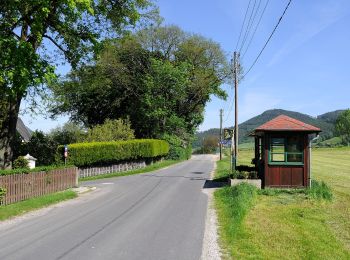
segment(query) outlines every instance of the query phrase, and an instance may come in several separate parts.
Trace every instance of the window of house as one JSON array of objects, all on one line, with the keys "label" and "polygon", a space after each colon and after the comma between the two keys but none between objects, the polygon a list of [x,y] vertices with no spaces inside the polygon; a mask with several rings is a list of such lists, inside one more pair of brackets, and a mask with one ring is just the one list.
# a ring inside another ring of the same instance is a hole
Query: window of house
[{"label": "window of house", "polygon": [[303,164],[303,160],[304,156],[303,151],[303,142],[302,137],[298,136],[293,136],[286,138],[271,138],[270,148],[269,153],[269,162],[279,164],[279,163],[286,164]]}]

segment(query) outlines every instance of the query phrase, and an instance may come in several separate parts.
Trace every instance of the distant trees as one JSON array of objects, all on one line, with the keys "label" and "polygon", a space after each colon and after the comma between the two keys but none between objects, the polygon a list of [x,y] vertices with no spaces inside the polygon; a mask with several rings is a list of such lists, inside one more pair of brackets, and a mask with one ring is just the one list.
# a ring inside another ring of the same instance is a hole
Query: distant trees
[{"label": "distant trees", "polygon": [[202,149],[203,153],[214,153],[218,147],[218,145],[219,141],[217,136],[206,136],[203,141],[203,145]]},{"label": "distant trees", "polygon": [[341,136],[344,143],[345,144],[350,145],[350,109],[347,109],[339,115],[336,121],[335,129],[337,134]]}]

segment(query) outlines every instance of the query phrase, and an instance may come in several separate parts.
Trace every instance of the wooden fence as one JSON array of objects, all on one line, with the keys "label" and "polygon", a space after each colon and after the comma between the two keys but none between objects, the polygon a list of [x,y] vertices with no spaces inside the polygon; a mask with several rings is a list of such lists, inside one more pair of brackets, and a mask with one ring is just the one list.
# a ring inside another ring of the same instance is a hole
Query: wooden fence
[{"label": "wooden fence", "polygon": [[129,162],[111,165],[107,166],[95,167],[91,167],[79,168],[79,177],[82,178],[113,173],[122,172],[139,169],[142,168],[146,167],[146,163],[145,161],[142,161],[138,162]]},{"label": "wooden fence", "polygon": [[0,187],[7,189],[4,197],[0,203],[4,205],[14,203],[31,198],[40,196],[60,191],[77,186],[78,178],[78,171],[76,167],[71,168],[51,170],[47,172],[35,172],[24,174],[16,174],[10,175],[0,176]]}]

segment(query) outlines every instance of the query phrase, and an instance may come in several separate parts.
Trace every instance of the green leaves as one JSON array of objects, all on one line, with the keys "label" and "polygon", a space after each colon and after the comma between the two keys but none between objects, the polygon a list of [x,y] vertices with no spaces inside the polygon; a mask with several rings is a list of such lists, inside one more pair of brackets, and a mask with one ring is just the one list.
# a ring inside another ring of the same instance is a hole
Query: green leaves
[{"label": "green leaves", "polygon": [[350,141],[350,109],[348,109],[346,110],[340,114],[336,121],[335,129],[338,135],[342,136],[343,140],[344,143],[349,145]]},{"label": "green leaves", "polygon": [[112,141],[127,140],[134,139],[134,130],[131,129],[130,121],[128,120],[124,120],[120,119],[116,120],[111,120],[107,119],[102,125],[98,125],[88,130],[87,134],[84,138],[84,142],[105,142]]},{"label": "green leaves", "polygon": [[[153,158],[164,156],[169,152],[169,145],[166,141],[151,139],[138,139],[136,140],[109,142],[82,143],[72,144],[68,146],[69,155],[68,159],[68,163],[79,167],[110,163],[116,163],[122,161]],[[57,150],[57,157],[62,158],[64,146],[59,146]]]}]

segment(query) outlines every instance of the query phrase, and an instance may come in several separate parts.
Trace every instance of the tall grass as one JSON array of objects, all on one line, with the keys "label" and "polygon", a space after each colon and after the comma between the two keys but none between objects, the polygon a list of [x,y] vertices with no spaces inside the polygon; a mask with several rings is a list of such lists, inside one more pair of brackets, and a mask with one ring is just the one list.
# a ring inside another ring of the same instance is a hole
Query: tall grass
[{"label": "tall grass", "polygon": [[[254,205],[257,193],[257,190],[254,186],[244,183],[236,186],[230,187],[225,187],[216,191],[214,194],[215,200],[217,207],[218,218],[220,223],[219,230],[220,236],[223,240],[221,244],[224,247],[233,243],[238,236],[240,236],[243,231],[242,225],[245,217],[253,205]],[[227,250],[230,248],[224,248]]]},{"label": "tall grass", "polygon": [[309,198],[319,200],[326,200],[330,201],[333,199],[333,195],[331,190],[329,186],[323,181],[319,182],[315,180],[312,180],[311,184],[311,188],[306,190],[306,192]]}]

